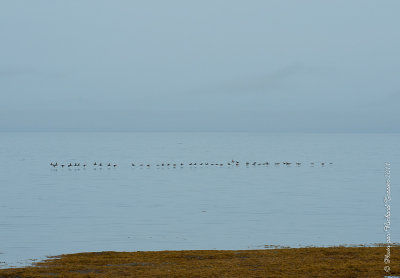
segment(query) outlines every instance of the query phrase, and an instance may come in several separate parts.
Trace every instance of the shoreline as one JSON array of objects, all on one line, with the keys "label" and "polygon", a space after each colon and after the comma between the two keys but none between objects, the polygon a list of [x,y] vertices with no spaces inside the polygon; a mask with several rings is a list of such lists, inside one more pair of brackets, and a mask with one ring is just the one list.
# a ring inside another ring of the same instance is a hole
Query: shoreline
[{"label": "shoreline", "polygon": [[390,274],[384,271],[384,256],[386,252],[386,244],[372,246],[303,247],[295,248],[278,247],[273,249],[243,250],[197,250],[117,252],[112,251],[80,253],[55,256],[43,261],[35,263],[31,266],[14,268],[0,269],[0,277],[166,277],[295,277],[382,277],[392,275],[400,275],[400,247],[397,243],[391,246]]}]

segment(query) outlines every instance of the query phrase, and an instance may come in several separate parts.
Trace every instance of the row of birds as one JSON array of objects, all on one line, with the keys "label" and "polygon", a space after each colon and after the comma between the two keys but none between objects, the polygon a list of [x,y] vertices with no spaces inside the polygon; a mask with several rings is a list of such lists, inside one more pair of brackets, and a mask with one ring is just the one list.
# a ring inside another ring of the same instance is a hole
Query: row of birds
[{"label": "row of birds", "polygon": [[[84,168],[88,166],[87,164],[83,164],[77,163],[71,164],[73,163],[63,164],[58,164],[58,162],[52,163],[54,162],[50,163],[50,166],[53,166],[54,168],[60,166],[61,168],[68,167],[80,167],[80,166],[84,167]],[[103,166],[112,167],[116,167],[119,165],[115,164],[111,164],[111,163],[106,164],[94,162],[93,165],[94,166],[102,167]]]},{"label": "row of birds", "polygon": [[[225,166],[223,165],[232,166],[239,166],[241,162],[234,160],[226,163],[205,163],[203,162],[199,163],[193,162],[185,164],[183,163],[161,163],[153,165],[149,164],[142,164],[144,163],[139,164],[131,163],[131,167],[149,167],[153,166],[162,167],[171,167],[169,166],[175,167],[179,166],[182,167],[186,165],[189,166]],[[267,162],[245,162],[244,164],[247,166],[259,166],[264,165],[262,166],[274,165],[278,166],[279,165],[286,165],[288,166],[294,164],[298,166],[302,165],[301,161],[293,163],[284,161],[286,162],[277,162],[273,163]],[[50,165],[55,168],[59,166],[62,168],[67,167],[82,167],[87,168],[88,164],[72,163],[64,164],[58,164],[58,162],[51,162]],[[109,163],[106,164],[94,162],[92,165],[95,167],[112,167],[114,168],[118,166],[117,164]],[[316,162],[310,162],[310,166],[311,165],[319,164],[323,166],[326,164],[334,164],[331,162],[328,163],[322,162],[314,163]]]}]

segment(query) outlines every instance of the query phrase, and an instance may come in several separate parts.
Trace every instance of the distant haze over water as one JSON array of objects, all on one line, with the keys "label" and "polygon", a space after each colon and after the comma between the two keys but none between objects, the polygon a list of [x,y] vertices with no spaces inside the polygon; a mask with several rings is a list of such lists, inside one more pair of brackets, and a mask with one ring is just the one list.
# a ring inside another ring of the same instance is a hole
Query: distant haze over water
[{"label": "distant haze over water", "polygon": [[252,1],[184,1],[180,0],[160,1],[104,1],[90,0],[80,1],[21,0],[17,1],[0,1],[0,14],[1,42],[0,47],[0,131],[222,131],[303,132],[400,132],[400,78],[400,37],[396,35],[400,24],[400,1],[395,0],[277,1],[256,0]]}]

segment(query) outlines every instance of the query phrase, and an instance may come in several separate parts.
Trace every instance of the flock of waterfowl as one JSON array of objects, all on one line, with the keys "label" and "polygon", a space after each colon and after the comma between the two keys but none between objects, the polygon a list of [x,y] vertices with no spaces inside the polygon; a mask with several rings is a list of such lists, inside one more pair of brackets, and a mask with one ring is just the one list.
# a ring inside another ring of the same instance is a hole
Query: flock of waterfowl
[{"label": "flock of waterfowl", "polygon": [[[257,166],[267,166],[272,165],[276,166],[283,165],[289,166],[294,165],[299,166],[307,164],[311,166],[318,165],[324,166],[334,164],[331,162],[313,162],[307,163],[282,161],[284,162],[249,162],[241,163],[235,160],[233,160],[224,163],[218,162],[211,163],[207,162],[173,163],[166,163],[168,162],[152,164],[140,163],[131,163],[130,166],[133,167],[144,167],[148,168],[153,167],[172,167],[172,168],[188,166],[191,167],[199,167],[218,166],[218,167],[229,166],[227,167],[245,165],[246,167]],[[89,163],[68,163],[60,164],[57,162],[51,162],[50,166],[54,168],[85,168],[89,167],[100,168],[114,168],[118,167],[118,164],[108,162],[108,163],[97,162]]]}]

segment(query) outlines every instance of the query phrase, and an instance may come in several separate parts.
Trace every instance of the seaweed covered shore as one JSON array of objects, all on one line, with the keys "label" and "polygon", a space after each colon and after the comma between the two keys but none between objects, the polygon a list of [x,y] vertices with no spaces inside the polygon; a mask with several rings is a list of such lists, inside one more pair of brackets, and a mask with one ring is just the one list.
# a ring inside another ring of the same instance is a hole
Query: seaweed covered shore
[{"label": "seaweed covered shore", "polygon": [[384,256],[386,252],[386,247],[324,247],[288,248],[261,250],[206,250],[135,252],[97,252],[70,254],[52,257],[47,260],[28,267],[4,269],[0,270],[0,277],[383,277],[387,275],[400,275],[400,246],[392,246],[391,251],[390,274],[384,271]]}]

